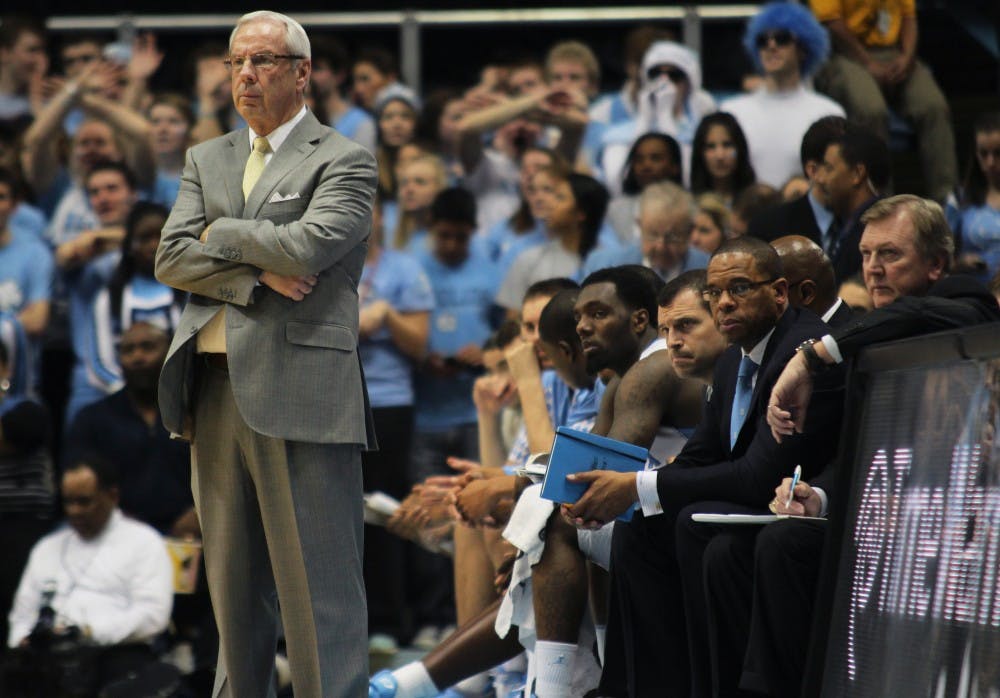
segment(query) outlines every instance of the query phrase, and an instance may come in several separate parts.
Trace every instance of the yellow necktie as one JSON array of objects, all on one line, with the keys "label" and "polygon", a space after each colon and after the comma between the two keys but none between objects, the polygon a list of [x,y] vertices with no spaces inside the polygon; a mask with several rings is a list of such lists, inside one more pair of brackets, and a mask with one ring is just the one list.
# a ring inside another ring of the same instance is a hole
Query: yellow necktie
[{"label": "yellow necktie", "polygon": [[265,137],[261,136],[254,139],[253,149],[247,161],[244,173],[242,188],[245,200],[246,200],[260,177],[265,165],[265,155],[270,151],[270,147],[269,143]]}]

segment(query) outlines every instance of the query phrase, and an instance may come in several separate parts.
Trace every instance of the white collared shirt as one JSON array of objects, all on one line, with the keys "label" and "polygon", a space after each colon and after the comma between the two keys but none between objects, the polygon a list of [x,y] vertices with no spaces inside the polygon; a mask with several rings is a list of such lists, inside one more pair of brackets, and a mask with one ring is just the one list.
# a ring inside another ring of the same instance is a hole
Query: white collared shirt
[{"label": "white collared shirt", "polygon": [[10,615],[8,646],[14,647],[29,634],[37,621],[43,592],[47,586],[54,587],[55,593],[51,603],[58,625],[89,628],[91,640],[101,645],[112,645],[127,641],[146,641],[155,637],[167,628],[173,603],[173,568],[162,537],[150,526],[126,517],[116,508],[99,535],[92,539],[84,539],[68,525],[42,538],[34,547],[21,579]]},{"label": "white collared shirt", "polygon": [[[305,116],[308,110],[304,104],[299,112],[289,120],[275,128],[273,131],[265,136],[270,147],[270,151],[265,154],[264,162],[266,166],[277,151],[285,141],[295,127]],[[260,135],[256,133],[251,126],[248,130],[250,147],[252,151],[255,139]]]},{"label": "white collared shirt", "polygon": [[749,356],[751,360],[755,363],[758,368],[754,373],[750,384],[755,388],[759,371],[768,343],[776,328],[773,328],[748,352],[741,350],[743,356]]},{"label": "white collared shirt", "polygon": [[834,315],[844,302],[842,299],[838,297],[836,302],[824,313],[821,319],[825,323],[829,323],[830,318]]}]

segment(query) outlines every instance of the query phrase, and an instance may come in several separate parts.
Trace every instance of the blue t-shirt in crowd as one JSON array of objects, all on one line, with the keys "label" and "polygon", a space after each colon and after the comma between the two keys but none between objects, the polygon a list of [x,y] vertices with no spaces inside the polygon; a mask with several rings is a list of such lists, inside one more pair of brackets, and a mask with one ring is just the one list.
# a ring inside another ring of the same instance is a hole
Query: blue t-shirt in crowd
[{"label": "blue t-shirt in crowd", "polygon": [[48,247],[36,238],[33,233],[11,230],[9,243],[0,248],[0,312],[10,312],[16,314],[32,303],[50,300],[53,280],[54,266],[53,256]]},{"label": "blue t-shirt in crowd", "polygon": [[[419,263],[410,255],[402,251],[383,249],[375,263],[365,265],[359,286],[359,301],[362,309],[376,300],[385,300],[400,313],[433,311],[434,297],[430,283]],[[409,406],[414,402],[411,360],[396,347],[387,328],[382,327],[370,337],[361,339],[359,343],[359,352],[363,366],[371,405],[375,408]]]},{"label": "blue t-shirt in crowd", "polygon": [[155,179],[151,189],[144,198],[149,201],[163,206],[169,209],[173,207],[179,192],[180,182],[180,174],[174,175],[168,174],[162,171],[157,171]]},{"label": "blue t-shirt in crowd", "polygon": [[476,237],[477,244],[480,248],[493,262],[497,262],[510,252],[512,248],[527,241],[539,244],[546,240],[544,225],[541,221],[535,221],[532,227],[528,230],[520,233],[514,230],[510,219],[506,219],[497,223],[482,234]]},{"label": "blue t-shirt in crowd", "polygon": [[[476,250],[470,248],[470,254],[464,262],[454,267],[443,264],[428,251],[417,256],[431,282],[435,299],[435,308],[431,316],[428,352],[450,357],[469,344],[482,345],[492,332],[489,316],[498,281],[492,263]],[[476,411],[472,399],[472,387],[478,372],[471,370],[464,370],[452,377],[439,377],[426,372],[417,372],[417,399],[416,428],[421,431],[438,431],[457,426],[476,422]]]},{"label": "blue t-shirt in crowd", "polygon": [[987,273],[983,275],[983,280],[988,281],[997,271],[1000,266],[1000,211],[986,204],[979,206],[970,206],[958,211],[958,225],[955,229],[956,236],[961,240],[961,253],[969,253],[979,255],[987,264]]},{"label": "blue t-shirt in crowd", "polygon": [[330,125],[345,137],[356,140],[356,136],[360,128],[366,125],[370,128],[374,128],[374,120],[368,112],[356,106],[351,106],[348,110],[343,113],[337,120]]},{"label": "blue t-shirt in crowd", "polygon": [[47,218],[40,208],[21,202],[15,209],[9,220],[8,225],[12,232],[16,234],[21,233],[30,235],[40,242],[44,242],[45,230],[48,224]]},{"label": "blue t-shirt in crowd", "polygon": [[126,283],[122,291],[120,314],[116,315],[112,311],[108,284],[117,266],[120,254],[113,252],[104,255],[86,266],[80,273],[80,279],[73,287],[70,298],[70,323],[72,343],[76,358],[66,416],[68,424],[80,408],[122,388],[123,380],[117,354],[117,345],[123,332],[136,322],[145,322],[161,328],[172,334],[179,320],[180,308],[173,289],[150,277],[137,274]]},{"label": "blue t-shirt in crowd", "polygon": [[10,386],[8,397],[12,395],[30,395],[34,393],[35,364],[28,338],[16,316],[12,313],[0,312],[0,340],[7,349]]},{"label": "blue t-shirt in crowd", "polygon": [[411,234],[410,237],[403,249],[420,261],[426,256],[431,255],[429,230],[423,228],[414,230]]},{"label": "blue t-shirt in crowd", "polygon": [[382,202],[382,219],[383,233],[382,246],[386,249],[394,249],[395,232],[398,220],[399,211],[397,201],[386,200]]}]

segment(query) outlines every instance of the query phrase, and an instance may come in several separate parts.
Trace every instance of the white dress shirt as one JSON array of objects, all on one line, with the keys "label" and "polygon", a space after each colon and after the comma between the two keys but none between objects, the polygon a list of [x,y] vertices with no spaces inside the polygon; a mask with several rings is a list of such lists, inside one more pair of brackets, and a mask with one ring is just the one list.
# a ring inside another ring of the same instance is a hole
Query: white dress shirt
[{"label": "white dress shirt", "polygon": [[167,629],[173,598],[173,569],[163,540],[158,532],[148,525],[128,518],[115,508],[103,532],[91,540],[84,540],[69,525],[44,537],[34,547],[20,582],[9,618],[8,646],[15,647],[30,633],[37,621],[45,587],[54,588],[55,594],[51,604],[56,613],[56,625],[79,626],[99,645],[110,645],[128,641],[148,641]]},{"label": "white dress shirt", "polygon": [[[264,162],[266,166],[297,124],[304,118],[307,112],[307,108],[303,105],[299,112],[289,120],[279,126],[265,136],[271,149],[265,155]],[[255,139],[259,136],[251,126],[248,130],[250,147],[252,152]]]}]

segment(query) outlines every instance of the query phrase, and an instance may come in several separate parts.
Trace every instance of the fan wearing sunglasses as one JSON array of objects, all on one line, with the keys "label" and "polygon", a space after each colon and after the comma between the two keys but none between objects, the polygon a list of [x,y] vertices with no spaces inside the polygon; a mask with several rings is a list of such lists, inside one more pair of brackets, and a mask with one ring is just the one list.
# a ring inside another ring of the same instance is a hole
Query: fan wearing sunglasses
[{"label": "fan wearing sunglasses", "polygon": [[801,171],[799,148],[802,138],[811,124],[824,116],[844,116],[844,110],[835,102],[811,90],[806,83],[827,58],[831,46],[827,33],[808,10],[797,4],[781,2],[772,2],[764,6],[748,23],[743,43],[758,72],[763,75],[762,85],[754,92],[727,100],[722,105],[722,111],[729,112],[736,118],[747,139],[752,164],[758,180],[776,188]]},{"label": "fan wearing sunglasses", "polygon": [[637,101],[638,106],[635,118],[607,131],[604,137],[601,165],[614,195],[620,194],[625,174],[626,160],[633,145],[638,137],[651,132],[669,135],[681,145],[683,165],[682,170],[687,171],[695,131],[703,115],[716,111],[716,103],[709,93],[702,89],[700,61],[699,55],[683,45],[670,41],[656,41],[645,51],[639,73],[640,85]]}]

